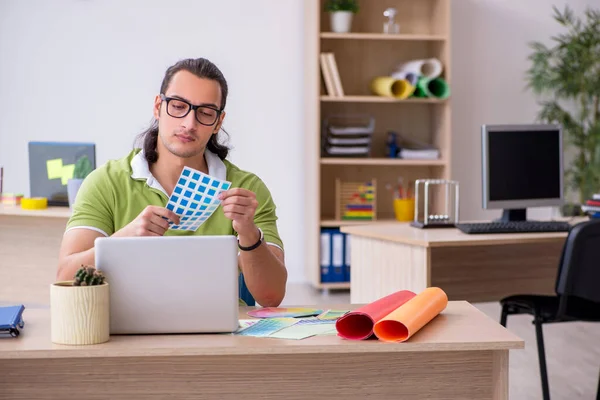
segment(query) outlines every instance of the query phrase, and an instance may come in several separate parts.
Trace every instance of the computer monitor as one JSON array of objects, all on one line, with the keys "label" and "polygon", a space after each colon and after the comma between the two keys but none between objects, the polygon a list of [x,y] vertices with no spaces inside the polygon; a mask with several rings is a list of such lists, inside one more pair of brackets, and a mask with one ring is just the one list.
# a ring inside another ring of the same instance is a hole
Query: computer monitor
[{"label": "computer monitor", "polygon": [[72,178],[77,160],[84,155],[88,157],[94,169],[96,168],[96,158],[95,145],[91,143],[59,142],[29,142],[28,146],[29,156],[29,165],[30,193],[31,197],[47,197],[49,205],[56,206],[69,206],[67,185],[68,180]]},{"label": "computer monitor", "polygon": [[481,130],[482,154],[482,197],[484,209],[504,209],[500,221],[518,221],[527,219],[526,209],[530,207],[559,206],[564,203],[563,188],[563,140],[561,127],[557,125],[539,124],[525,125],[483,125]]}]

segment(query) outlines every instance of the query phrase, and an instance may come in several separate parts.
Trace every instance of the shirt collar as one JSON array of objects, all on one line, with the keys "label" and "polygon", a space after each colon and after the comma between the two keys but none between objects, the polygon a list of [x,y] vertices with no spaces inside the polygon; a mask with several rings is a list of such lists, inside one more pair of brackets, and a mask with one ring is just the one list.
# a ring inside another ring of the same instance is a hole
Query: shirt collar
[{"label": "shirt collar", "polygon": [[[164,193],[169,196],[166,191],[155,178],[150,171],[148,163],[144,155],[143,149],[133,157],[131,164],[132,172],[131,177],[134,179],[146,179],[147,185]],[[214,153],[207,149],[206,149],[204,154],[208,169],[208,175],[220,180],[226,181],[226,167],[222,160]]]}]

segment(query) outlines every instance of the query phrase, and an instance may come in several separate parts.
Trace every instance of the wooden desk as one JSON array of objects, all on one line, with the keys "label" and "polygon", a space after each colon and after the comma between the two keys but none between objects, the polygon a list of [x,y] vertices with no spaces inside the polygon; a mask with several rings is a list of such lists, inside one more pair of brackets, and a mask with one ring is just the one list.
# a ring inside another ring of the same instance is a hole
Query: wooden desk
[{"label": "wooden desk", "polygon": [[430,286],[438,286],[446,292],[450,300],[466,300],[470,302],[497,301],[506,296],[519,293],[554,294],[554,285],[561,252],[567,233],[479,234],[466,234],[454,228],[420,229],[412,227],[407,223],[392,223],[342,227],[341,231],[351,235],[351,303],[367,303],[398,290],[406,289],[419,292]]},{"label": "wooden desk", "polygon": [[50,207],[45,210],[23,210],[19,207],[0,205],[0,300],[9,299],[32,306],[39,305],[49,305],[49,285],[55,281],[58,263],[58,253],[66,225],[71,213],[68,207]]},{"label": "wooden desk", "polygon": [[[26,309],[24,313],[25,326],[19,338],[0,338],[0,386],[3,396],[12,399],[162,399],[166,398],[189,399],[308,399],[313,398],[336,399],[478,399],[508,399],[508,351],[525,347],[522,340],[466,302],[450,302],[446,310],[405,343],[386,343],[373,340],[356,342],[344,340],[336,336],[321,336],[295,341],[229,335],[174,335],[112,336],[108,343],[90,346],[71,346],[55,345],[50,342],[49,309]],[[240,318],[246,318],[247,307],[240,310]]]}]

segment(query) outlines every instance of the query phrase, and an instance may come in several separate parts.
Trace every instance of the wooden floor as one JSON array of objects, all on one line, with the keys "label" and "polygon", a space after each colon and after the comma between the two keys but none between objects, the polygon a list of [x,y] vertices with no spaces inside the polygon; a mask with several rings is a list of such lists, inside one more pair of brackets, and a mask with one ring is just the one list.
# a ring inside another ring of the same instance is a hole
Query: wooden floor
[{"label": "wooden floor", "polygon": [[[591,400],[595,399],[600,370],[600,323],[564,323],[543,326],[551,394],[551,399],[580,399]],[[531,323],[531,318],[524,316],[510,316],[507,323],[507,328],[526,341],[525,350],[510,351],[509,385],[510,389],[509,396],[510,400],[538,400],[542,398],[534,327]],[[290,284],[283,305],[317,305],[321,303],[346,303],[350,301],[349,291],[332,291],[323,293],[303,284]],[[498,303],[474,303],[476,307],[496,321],[500,319],[500,307]]]}]

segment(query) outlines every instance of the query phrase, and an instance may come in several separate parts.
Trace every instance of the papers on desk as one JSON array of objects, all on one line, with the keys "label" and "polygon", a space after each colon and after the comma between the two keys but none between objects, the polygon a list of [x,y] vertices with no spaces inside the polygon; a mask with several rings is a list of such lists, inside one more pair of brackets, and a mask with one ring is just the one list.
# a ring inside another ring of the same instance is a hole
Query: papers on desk
[{"label": "papers on desk", "polygon": [[337,335],[335,324],[337,319],[349,312],[344,310],[327,310],[315,317],[299,318],[267,318],[254,320],[250,319],[240,320],[240,328],[235,333],[236,335],[258,337],[274,338],[292,340],[302,340],[313,336],[332,335]]}]

